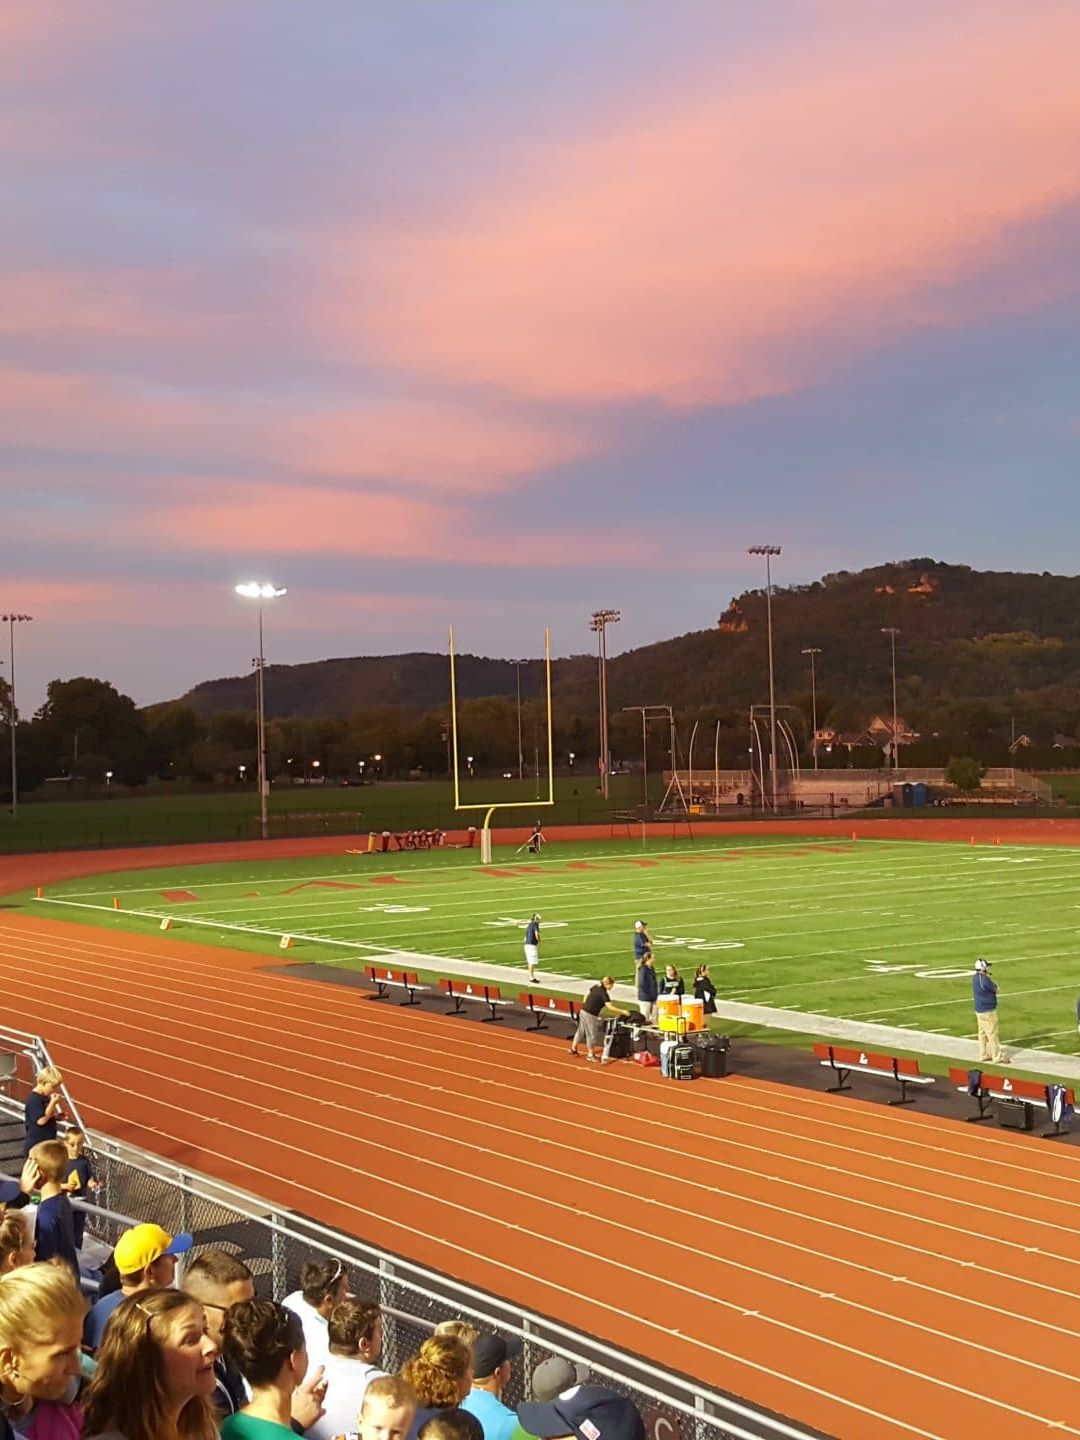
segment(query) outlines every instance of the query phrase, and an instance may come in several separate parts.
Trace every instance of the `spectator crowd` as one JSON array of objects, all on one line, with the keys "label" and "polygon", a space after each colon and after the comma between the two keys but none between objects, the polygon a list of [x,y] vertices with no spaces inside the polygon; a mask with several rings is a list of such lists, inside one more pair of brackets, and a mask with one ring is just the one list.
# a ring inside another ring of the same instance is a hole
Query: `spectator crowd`
[{"label": "spectator crowd", "polygon": [[[19,1180],[0,1181],[0,1440],[280,1440],[302,1434],[310,1440],[488,1440],[645,1440],[645,1427],[633,1403],[610,1388],[591,1384],[584,1369],[556,1356],[545,1360],[527,1377],[513,1374],[522,1357],[521,1341],[455,1320],[438,1325],[395,1375],[382,1368],[384,1317],[378,1305],[351,1295],[346,1267],[334,1257],[311,1256],[301,1269],[299,1288],[279,1301],[258,1297],[254,1273],[241,1256],[224,1249],[195,1249],[191,1234],[172,1235],[156,1224],[138,1224],[122,1232],[100,1275],[81,1263],[85,1212],[70,1201],[91,1199],[98,1188],[82,1131],[71,1127],[58,1134],[60,1075],[43,1071],[26,1109],[26,1158]],[[531,1398],[513,1407],[507,1395],[525,1390]]]}]

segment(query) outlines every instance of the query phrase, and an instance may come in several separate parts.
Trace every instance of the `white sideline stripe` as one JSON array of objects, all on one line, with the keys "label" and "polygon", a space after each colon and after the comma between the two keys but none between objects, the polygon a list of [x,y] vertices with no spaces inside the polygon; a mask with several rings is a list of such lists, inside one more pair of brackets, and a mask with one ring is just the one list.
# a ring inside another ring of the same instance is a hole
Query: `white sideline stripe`
[{"label": "white sideline stripe", "polygon": [[[875,1048],[897,1047],[971,1063],[978,1062],[978,1041],[924,1031],[903,1024],[891,1026],[788,1009],[722,1000],[718,995],[716,1013],[721,1018],[751,1025],[819,1036]],[[521,975],[528,984],[526,969],[440,957],[368,944],[299,933],[243,926],[186,916],[181,923],[229,932],[260,935],[279,940],[283,934],[291,934],[294,941],[367,951],[371,963],[386,960],[409,963],[423,970],[471,976],[497,983],[517,982]],[[1080,1056],[1020,1047],[1002,1066],[1049,1072],[1064,1078],[1080,1079]],[[586,981],[586,977],[551,972],[533,987],[575,991]],[[45,896],[34,902],[112,913],[112,907]],[[617,983],[612,993],[617,1002],[636,1004],[636,989],[628,984]],[[160,912],[128,910],[119,913],[159,921],[164,917]],[[948,1002],[934,1001],[927,1008]]]}]

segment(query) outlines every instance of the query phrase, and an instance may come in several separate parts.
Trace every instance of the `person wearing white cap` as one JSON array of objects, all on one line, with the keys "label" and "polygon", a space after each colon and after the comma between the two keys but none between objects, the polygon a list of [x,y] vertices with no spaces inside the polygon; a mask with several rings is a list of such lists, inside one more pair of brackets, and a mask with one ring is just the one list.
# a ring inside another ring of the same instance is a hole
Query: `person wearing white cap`
[{"label": "person wearing white cap", "polygon": [[980,1062],[1003,1063],[1006,1058],[1002,1049],[999,1034],[998,1007],[998,987],[989,973],[990,963],[981,957],[976,960],[972,977],[972,986],[978,1036]]}]

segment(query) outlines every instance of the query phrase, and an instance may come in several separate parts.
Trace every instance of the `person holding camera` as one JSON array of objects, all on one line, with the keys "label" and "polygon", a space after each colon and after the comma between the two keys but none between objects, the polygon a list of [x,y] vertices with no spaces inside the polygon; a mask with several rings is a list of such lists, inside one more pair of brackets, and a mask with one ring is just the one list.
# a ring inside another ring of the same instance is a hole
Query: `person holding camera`
[{"label": "person holding camera", "polygon": [[1006,1058],[1002,1049],[999,1035],[998,1006],[998,987],[990,975],[990,963],[981,957],[976,960],[972,980],[973,995],[979,1046],[979,1058],[980,1062],[1003,1063]]}]

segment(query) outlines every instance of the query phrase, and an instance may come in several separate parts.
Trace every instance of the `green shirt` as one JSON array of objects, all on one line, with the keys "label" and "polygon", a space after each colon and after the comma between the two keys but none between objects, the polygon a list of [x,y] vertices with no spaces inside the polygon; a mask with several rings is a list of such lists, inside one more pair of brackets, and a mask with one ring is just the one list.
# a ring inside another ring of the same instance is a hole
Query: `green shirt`
[{"label": "green shirt", "polygon": [[221,1426],[221,1440],[281,1440],[284,1436],[293,1437],[294,1433],[290,1427],[241,1412],[229,1416]]}]

